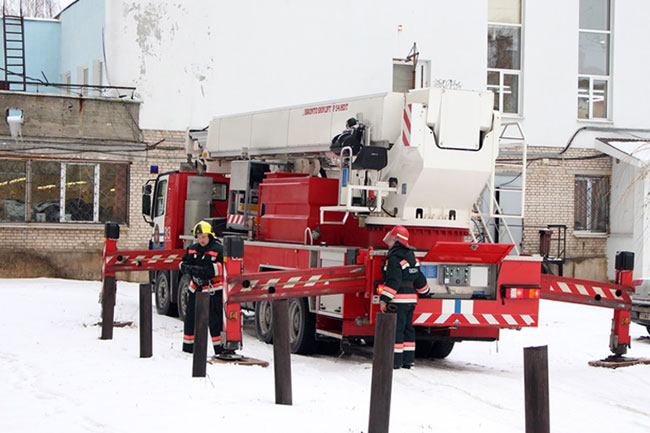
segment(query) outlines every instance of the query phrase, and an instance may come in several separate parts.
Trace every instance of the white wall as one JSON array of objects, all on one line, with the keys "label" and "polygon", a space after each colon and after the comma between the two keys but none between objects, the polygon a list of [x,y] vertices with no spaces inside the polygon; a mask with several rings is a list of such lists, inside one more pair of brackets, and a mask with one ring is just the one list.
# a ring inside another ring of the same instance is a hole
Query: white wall
[{"label": "white wall", "polygon": [[320,1],[290,0],[279,2],[195,0],[191,2],[171,1],[110,0],[106,2],[107,64],[112,85],[136,86],[144,103],[141,113],[141,127],[146,128],[183,129],[189,126],[206,126],[211,116],[388,91],[392,86],[392,57],[406,57],[413,42],[417,42],[422,59],[430,59],[433,78],[459,80],[466,89],[485,89],[487,14],[487,2],[480,0],[447,1],[443,0],[417,1]]},{"label": "white wall", "polygon": [[[80,68],[88,68],[88,84],[102,84],[92,82],[92,78],[95,73],[93,69],[93,61],[103,59],[102,32],[104,25],[104,0],[80,0],[62,12],[60,18],[61,24],[60,75],[67,72],[71,73],[71,84],[83,84],[82,79],[79,75]],[[60,77],[56,77],[54,81],[60,82]]]}]

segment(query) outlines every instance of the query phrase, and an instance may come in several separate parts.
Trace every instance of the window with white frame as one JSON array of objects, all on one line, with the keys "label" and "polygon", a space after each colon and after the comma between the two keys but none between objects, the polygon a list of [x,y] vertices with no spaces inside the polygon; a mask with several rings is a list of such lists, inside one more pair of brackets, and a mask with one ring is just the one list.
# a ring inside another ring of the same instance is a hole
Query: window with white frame
[{"label": "window with white frame", "polygon": [[578,119],[609,119],[610,68],[611,46],[611,0],[580,0],[579,31],[579,64],[578,87]]},{"label": "window with white frame", "polygon": [[67,94],[70,93],[70,89],[69,85],[71,84],[71,76],[70,72],[66,72],[61,75],[61,83],[65,85],[63,89],[63,92]]},{"label": "window with white frame", "polygon": [[30,160],[14,159],[0,159],[0,222],[61,222],[109,222],[126,223],[128,199],[128,165],[123,163],[106,163],[78,161],[58,161],[39,159]]},{"label": "window with white frame", "polygon": [[574,231],[585,231],[601,233],[606,233],[608,229],[609,219],[609,178],[602,176],[575,176],[575,220]]},{"label": "window with white frame", "polygon": [[521,45],[522,37],[522,0],[488,0],[488,55],[487,88],[495,94],[494,108],[502,113],[516,115],[521,114],[521,80],[522,74],[521,67],[522,49]]}]

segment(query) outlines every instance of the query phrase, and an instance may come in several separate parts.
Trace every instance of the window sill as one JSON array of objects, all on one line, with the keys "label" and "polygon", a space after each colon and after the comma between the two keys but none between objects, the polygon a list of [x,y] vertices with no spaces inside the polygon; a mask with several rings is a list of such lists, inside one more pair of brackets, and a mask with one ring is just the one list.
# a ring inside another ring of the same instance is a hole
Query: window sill
[{"label": "window sill", "polygon": [[577,238],[592,238],[597,239],[608,238],[609,234],[607,233],[602,232],[580,231],[573,231],[573,236]]},{"label": "window sill", "polygon": [[591,124],[601,124],[612,125],[615,123],[611,120],[607,119],[584,119],[578,118],[577,121],[578,123]]},{"label": "window sill", "polygon": [[520,121],[525,119],[526,118],[522,115],[518,114],[505,113],[501,113],[501,118],[504,119],[511,120],[515,120]]},{"label": "window sill", "polygon": [[[24,229],[28,228],[33,229],[43,229],[66,230],[79,230],[81,229],[103,231],[105,224],[103,223],[0,223],[0,229],[9,228]],[[125,230],[129,229],[127,225],[120,224],[120,230]]]}]

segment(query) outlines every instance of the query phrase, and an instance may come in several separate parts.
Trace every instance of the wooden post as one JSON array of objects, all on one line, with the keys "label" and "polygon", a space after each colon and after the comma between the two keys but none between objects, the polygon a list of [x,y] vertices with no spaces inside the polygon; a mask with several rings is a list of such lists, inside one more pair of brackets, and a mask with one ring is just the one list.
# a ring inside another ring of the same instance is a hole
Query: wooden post
[{"label": "wooden post", "polygon": [[193,352],[193,377],[206,377],[207,352],[208,324],[209,312],[210,294],[206,292],[202,292],[197,291],[195,298],[195,336]]},{"label": "wooden post", "polygon": [[376,317],[375,338],[374,343],[370,409],[368,433],[387,433],[389,429],[390,407],[392,387],[396,318],[396,314],[392,313],[378,313]]},{"label": "wooden post", "polygon": [[151,284],[140,284],[139,289],[139,315],[140,337],[140,358],[147,358],[152,357],[152,293]]},{"label": "wooden post", "polygon": [[547,353],[547,346],[541,346],[539,347],[530,347],[524,348],[524,369],[525,391],[525,411],[526,433],[549,433],[550,429],[549,406],[548,354]]},{"label": "wooden post", "polygon": [[276,404],[292,405],[292,395],[291,372],[290,353],[291,351],[289,329],[289,311],[287,299],[281,299],[272,301],[272,321],[273,343],[274,363],[275,385],[275,394]]},{"label": "wooden post", "polygon": [[102,327],[100,340],[109,340],[113,338],[114,313],[116,294],[115,296],[116,288],[116,280],[115,276],[104,276],[102,296]]}]

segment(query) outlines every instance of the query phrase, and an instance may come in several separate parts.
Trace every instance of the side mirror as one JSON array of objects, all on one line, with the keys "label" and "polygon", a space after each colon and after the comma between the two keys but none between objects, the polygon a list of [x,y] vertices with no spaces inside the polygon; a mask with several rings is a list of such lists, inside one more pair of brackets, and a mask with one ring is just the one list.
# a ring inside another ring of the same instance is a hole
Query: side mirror
[{"label": "side mirror", "polygon": [[142,191],[143,191],[142,198],[142,214],[144,219],[149,225],[153,227],[154,223],[151,215],[152,207],[152,185],[150,180],[143,186]]},{"label": "side mirror", "polygon": [[146,193],[142,195],[142,213],[145,218],[146,219],[151,216],[151,195]]}]

